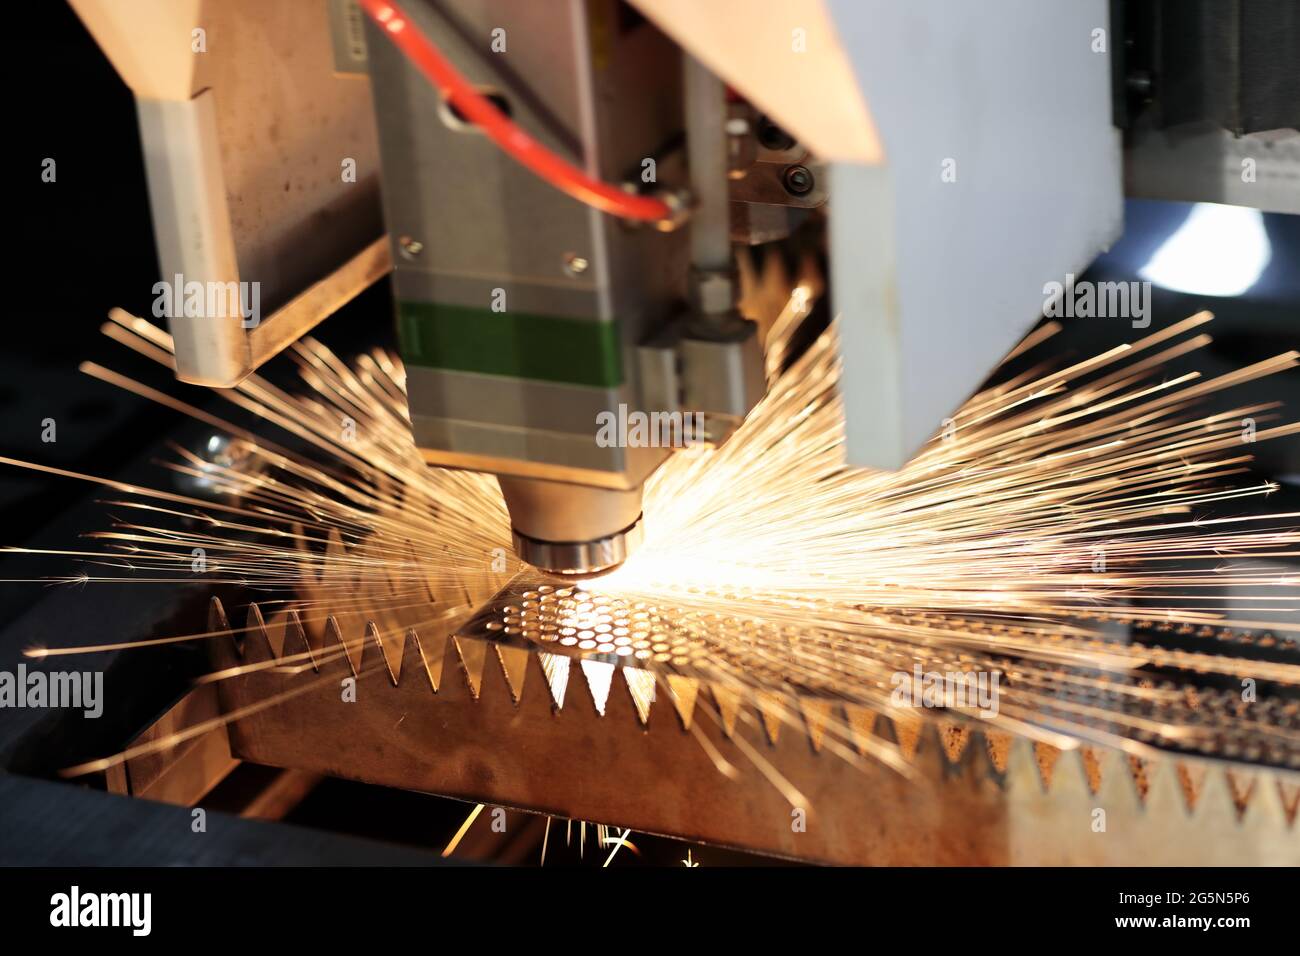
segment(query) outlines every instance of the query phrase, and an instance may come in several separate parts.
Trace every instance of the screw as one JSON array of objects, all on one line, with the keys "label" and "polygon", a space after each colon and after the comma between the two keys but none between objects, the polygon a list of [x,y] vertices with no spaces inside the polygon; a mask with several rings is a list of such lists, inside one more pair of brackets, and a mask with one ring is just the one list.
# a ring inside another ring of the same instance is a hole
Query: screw
[{"label": "screw", "polygon": [[423,249],[423,243],[409,236],[403,236],[399,237],[399,245],[403,256],[409,259],[419,256]]},{"label": "screw", "polygon": [[586,258],[571,252],[564,254],[563,265],[565,273],[570,276],[577,276],[585,273],[589,266],[589,262]]},{"label": "screw", "polygon": [[796,196],[804,196],[811,192],[815,184],[814,176],[805,166],[799,165],[787,167],[783,176],[783,184],[788,192]]}]

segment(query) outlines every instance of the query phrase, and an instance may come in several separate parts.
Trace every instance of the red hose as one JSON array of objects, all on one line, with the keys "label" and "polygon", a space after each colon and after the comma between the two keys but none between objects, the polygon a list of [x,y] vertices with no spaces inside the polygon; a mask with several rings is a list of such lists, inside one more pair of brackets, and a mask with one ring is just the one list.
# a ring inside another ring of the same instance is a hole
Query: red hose
[{"label": "red hose", "polygon": [[619,187],[596,179],[540,144],[509,119],[462,75],[452,65],[414,24],[400,7],[388,0],[360,0],[360,5],[411,63],[422,73],[456,111],[479,128],[508,155],[546,181],[575,199],[607,213],[634,220],[657,221],[670,219],[673,214],[668,204],[659,199],[626,192]]}]

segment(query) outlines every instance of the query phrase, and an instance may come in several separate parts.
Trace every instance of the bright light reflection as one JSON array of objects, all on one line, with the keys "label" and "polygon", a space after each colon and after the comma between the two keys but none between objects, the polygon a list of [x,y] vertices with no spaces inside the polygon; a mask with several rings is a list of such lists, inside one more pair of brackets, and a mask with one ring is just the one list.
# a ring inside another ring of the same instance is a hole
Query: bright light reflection
[{"label": "bright light reflection", "polygon": [[1271,260],[1271,248],[1260,210],[1235,206],[1198,203],[1182,226],[1163,243],[1139,273],[1141,277],[1163,288],[1186,293],[1219,296],[1237,296],[1252,287]]}]

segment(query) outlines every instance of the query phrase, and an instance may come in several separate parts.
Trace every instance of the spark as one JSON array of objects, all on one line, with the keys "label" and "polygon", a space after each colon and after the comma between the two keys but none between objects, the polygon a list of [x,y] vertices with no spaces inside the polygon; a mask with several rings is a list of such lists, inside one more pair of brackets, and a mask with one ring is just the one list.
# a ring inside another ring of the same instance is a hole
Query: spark
[{"label": "spark", "polygon": [[[210,500],[7,458],[2,462],[110,488],[126,518],[91,536],[99,550],[55,552],[105,569],[64,580],[90,582],[240,581],[316,628],[341,615],[436,606],[454,627],[512,580],[562,598],[555,641],[523,626],[540,649],[573,655],[618,653],[630,665],[788,702],[772,709],[781,723],[803,720],[794,698],[820,697],[890,714],[892,677],[914,669],[997,672],[1005,678],[997,728],[1061,747],[1101,741],[1146,756],[1150,745],[1213,748],[1225,730],[1273,753],[1296,754],[1300,737],[1275,711],[1183,708],[1194,674],[1250,679],[1300,687],[1300,665],[1243,654],[1214,636],[1224,627],[1286,636],[1300,631],[1295,577],[1255,562],[1300,557],[1297,513],[1220,515],[1215,510],[1266,498],[1278,488],[1271,482],[1240,483],[1252,459],[1240,422],[1255,420],[1254,442],[1300,434],[1271,401],[1207,410],[1200,404],[1239,385],[1300,366],[1294,350],[1211,379],[1194,372],[1166,377],[1165,366],[1209,344],[1207,312],[1060,369],[1043,361],[972,397],[908,465],[894,474],[845,467],[838,345],[833,327],[795,359],[784,341],[807,310],[803,298],[769,322],[770,392],[727,443],[678,451],[646,483],[644,545],[620,569],[569,588],[499,558],[510,551],[509,517],[492,476],[427,467],[411,439],[401,362],[379,349],[347,364],[310,338],[290,347],[302,384],[289,392],[255,374],[221,396],[266,425],[262,435],[93,363],[83,371],[200,420],[239,441],[238,453],[210,463],[182,449],[166,468],[210,483],[220,496]],[[170,368],[172,342],[164,331],[119,311],[104,329],[113,339]],[[860,749],[906,773],[906,762],[883,744],[860,740],[843,720],[827,723],[825,748],[853,762]],[[611,608],[657,619],[661,630],[644,638],[612,635]],[[29,652],[43,657],[209,638],[222,632]],[[746,755],[794,806],[808,802],[755,750]],[[1061,330],[1052,322],[1028,336],[1012,354],[1023,359]],[[1180,643],[1129,639],[1129,626],[1178,634]],[[267,435],[283,430],[309,451],[292,451]],[[720,772],[736,772],[719,753],[709,753]],[[1155,690],[1140,684],[1153,670],[1162,675]],[[207,679],[229,679],[247,670],[237,666]],[[205,555],[203,573],[193,570],[196,549]]]},{"label": "spark", "polygon": [[639,855],[640,851],[631,841],[627,839],[631,832],[629,827],[619,836],[601,836],[601,845],[607,846],[612,845],[612,849],[601,868],[608,868],[617,853],[623,846],[627,846],[633,853]]},{"label": "spark", "polygon": [[[1266,497],[1276,484],[1224,485],[1248,463],[1239,429],[1243,416],[1276,420],[1274,402],[1197,415],[1195,403],[1239,384],[1298,367],[1299,353],[1289,352],[1210,380],[1194,373],[1152,382],[1166,360],[1208,344],[1208,335],[1175,341],[1211,321],[1204,313],[1059,371],[1022,376],[976,396],[954,417],[955,430],[933,439],[909,465],[894,474],[848,469],[842,463],[843,410],[837,390],[839,367],[834,332],[825,336],[780,380],[728,444],[680,453],[651,477],[646,489],[644,546],[612,574],[560,591],[559,614],[515,618],[525,634],[545,620],[571,650],[632,654],[629,663],[734,682],[756,694],[772,691],[819,694],[885,711],[892,677],[919,662],[943,670],[998,670],[1014,678],[997,723],[1058,744],[1057,730],[1142,753],[1140,739],[1211,745],[1213,732],[1140,716],[1143,696],[1130,679],[1142,667],[1261,678],[1294,688],[1300,681],[1297,665],[1252,660],[1213,648],[1172,649],[1122,640],[1116,625],[1180,626],[1193,638],[1223,626],[1295,634],[1300,599],[1288,576],[1241,561],[1300,557],[1296,527],[1272,527],[1296,513],[1212,517],[1207,510],[1236,500]],[[676,645],[600,638],[599,625],[639,607],[670,618]],[[1285,722],[1233,720],[1242,736],[1294,755],[1299,738]],[[1259,430],[1271,438],[1300,434],[1300,424],[1282,423]]]},{"label": "spark", "polygon": [[468,815],[465,820],[450,841],[442,851],[441,856],[444,858],[451,856],[473,823],[484,808],[485,804],[478,804]]}]

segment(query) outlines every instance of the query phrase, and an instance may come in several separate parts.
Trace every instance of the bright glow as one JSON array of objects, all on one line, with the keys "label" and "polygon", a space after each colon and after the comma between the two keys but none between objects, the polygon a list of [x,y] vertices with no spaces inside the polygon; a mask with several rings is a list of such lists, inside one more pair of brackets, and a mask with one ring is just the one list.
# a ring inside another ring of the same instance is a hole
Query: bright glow
[{"label": "bright glow", "polygon": [[1139,274],[1156,285],[1178,292],[1218,296],[1236,296],[1251,288],[1271,260],[1271,247],[1259,209],[1203,203],[1197,204],[1183,225],[1161,245]]}]

